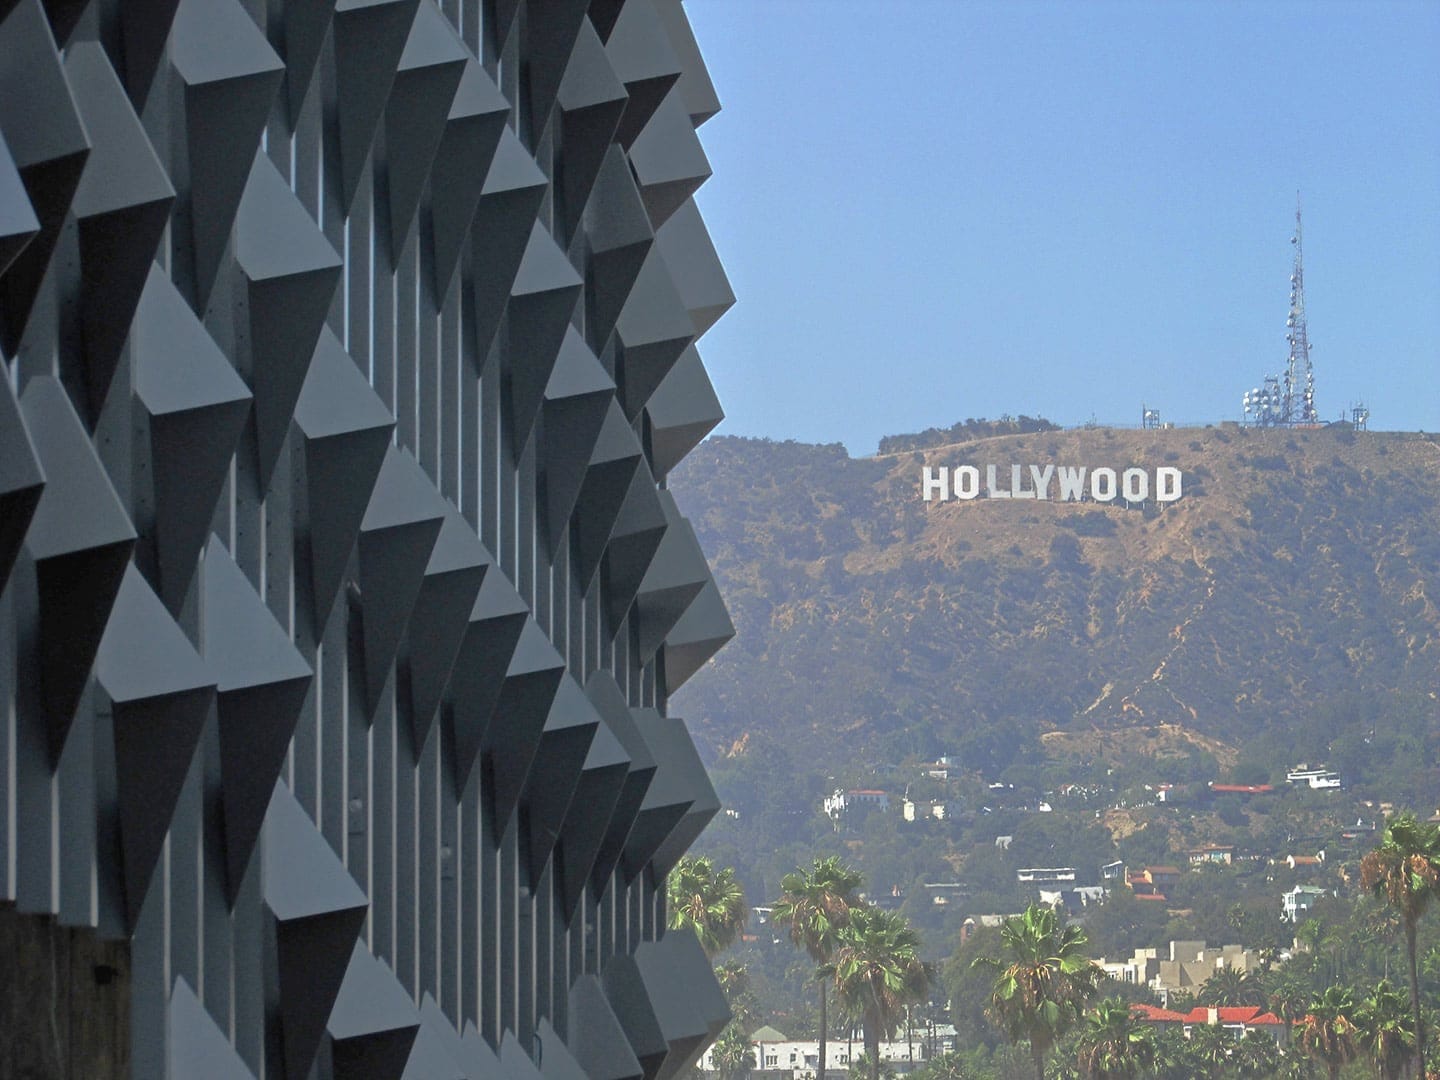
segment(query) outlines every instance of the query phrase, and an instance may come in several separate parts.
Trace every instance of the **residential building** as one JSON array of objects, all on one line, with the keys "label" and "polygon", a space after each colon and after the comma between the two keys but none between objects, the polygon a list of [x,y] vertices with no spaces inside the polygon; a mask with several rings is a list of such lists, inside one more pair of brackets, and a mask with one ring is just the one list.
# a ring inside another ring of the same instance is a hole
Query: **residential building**
[{"label": "residential building", "polygon": [[1204,941],[1171,941],[1163,952],[1153,948],[1137,949],[1129,959],[1117,961],[1100,960],[1101,965],[1108,974],[1119,981],[1148,987],[1166,1003],[1170,994],[1181,990],[1195,992],[1216,972],[1227,967],[1244,973],[1259,968],[1259,954],[1236,943],[1211,949]]},{"label": "residential building", "polygon": [[1182,1013],[1141,1003],[1131,1005],[1133,1015],[1156,1029],[1171,1029],[1179,1031],[1189,1039],[1198,1025],[1221,1026],[1226,1033],[1238,1040],[1251,1031],[1260,1031],[1274,1039],[1278,1045],[1285,1045],[1288,1037],[1285,1023],[1275,1014],[1254,1006],[1228,1007],[1214,1007],[1198,1006],[1186,1013]]},{"label": "residential building", "polygon": [[1287,783],[1305,785],[1312,789],[1337,789],[1342,786],[1341,779],[1337,772],[1322,767],[1314,768],[1303,764],[1287,772]]},{"label": "residential building", "polygon": [[1330,891],[1320,887],[1308,885],[1298,885],[1282,895],[1282,919],[1293,924],[1298,924],[1314,905],[1318,899],[1326,895]]},{"label": "residential building", "polygon": [[[767,1025],[751,1034],[755,1062],[753,1076],[762,1073],[776,1080],[813,1080],[819,1070],[819,1040],[793,1040]],[[911,1030],[910,1038],[882,1040],[879,1045],[879,1059],[894,1072],[902,1075],[920,1067],[931,1058],[931,1052],[942,1053],[954,1046],[954,1029],[949,1025],[939,1025],[934,1030],[917,1026]],[[857,1031],[855,1039],[829,1038],[826,1045],[826,1070],[828,1075],[844,1075],[850,1071],[852,1062],[865,1051]],[[698,1068],[705,1073],[715,1073],[712,1048],[700,1057]],[[942,1034],[941,1027],[948,1029],[949,1035]]]},{"label": "residential building", "polygon": [[1192,866],[1198,866],[1218,864],[1223,865],[1231,865],[1234,857],[1234,846],[1209,844],[1199,848],[1192,849],[1187,852],[1187,858]]},{"label": "residential building", "polygon": [[1075,867],[1054,867],[1050,868],[1022,868],[1016,870],[1016,879],[1019,884],[1047,885],[1064,882],[1069,883],[1077,881],[1077,871]]}]

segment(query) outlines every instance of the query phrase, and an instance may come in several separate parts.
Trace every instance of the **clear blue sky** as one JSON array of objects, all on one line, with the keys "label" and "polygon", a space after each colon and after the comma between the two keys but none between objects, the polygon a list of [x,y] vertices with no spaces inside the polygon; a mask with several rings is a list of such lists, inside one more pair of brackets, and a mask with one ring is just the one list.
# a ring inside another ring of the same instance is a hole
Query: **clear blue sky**
[{"label": "clear blue sky", "polygon": [[1175,422],[1238,419],[1241,392],[1283,368],[1295,192],[1304,202],[1305,280],[1319,412],[1326,420],[1363,398],[1378,429],[1440,431],[1440,0],[1281,3],[937,0],[687,0],[686,8],[725,109],[699,130],[715,173],[697,196],[739,301],[700,344],[728,417],[720,432],[845,443],[853,454],[872,453],[879,435],[1002,413],[1042,415],[1061,423],[1138,423],[1142,401]]}]

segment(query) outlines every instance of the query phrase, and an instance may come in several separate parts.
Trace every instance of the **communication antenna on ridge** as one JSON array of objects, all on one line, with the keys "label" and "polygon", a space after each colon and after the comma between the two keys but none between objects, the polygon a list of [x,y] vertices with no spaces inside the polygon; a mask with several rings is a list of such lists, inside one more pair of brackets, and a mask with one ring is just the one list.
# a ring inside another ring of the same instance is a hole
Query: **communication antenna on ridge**
[{"label": "communication antenna on ridge", "polygon": [[1305,309],[1303,271],[1303,244],[1300,196],[1298,192],[1294,234],[1291,239],[1294,249],[1286,339],[1289,345],[1288,363],[1283,381],[1283,394],[1280,423],[1287,425],[1309,425],[1318,423],[1314,397],[1314,379]]}]

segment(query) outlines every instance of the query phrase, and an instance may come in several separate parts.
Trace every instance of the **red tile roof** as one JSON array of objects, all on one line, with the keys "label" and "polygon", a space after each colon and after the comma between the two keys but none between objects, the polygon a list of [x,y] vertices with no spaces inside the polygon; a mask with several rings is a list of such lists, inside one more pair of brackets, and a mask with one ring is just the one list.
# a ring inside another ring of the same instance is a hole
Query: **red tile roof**
[{"label": "red tile roof", "polygon": [[1250,785],[1226,784],[1210,783],[1210,791],[1224,793],[1237,793],[1250,794],[1265,793],[1273,791],[1273,786],[1269,784]]},{"label": "red tile roof", "polygon": [[[1188,1013],[1182,1013],[1144,1004],[1137,1003],[1131,1005],[1132,1013],[1150,1022],[1164,1023],[1208,1024],[1210,1010],[1204,1006],[1197,1006]],[[1221,1007],[1216,1010],[1218,1023],[1251,1027],[1258,1025],[1279,1025],[1284,1022],[1270,1012],[1264,1012],[1258,1007],[1250,1006]]]}]

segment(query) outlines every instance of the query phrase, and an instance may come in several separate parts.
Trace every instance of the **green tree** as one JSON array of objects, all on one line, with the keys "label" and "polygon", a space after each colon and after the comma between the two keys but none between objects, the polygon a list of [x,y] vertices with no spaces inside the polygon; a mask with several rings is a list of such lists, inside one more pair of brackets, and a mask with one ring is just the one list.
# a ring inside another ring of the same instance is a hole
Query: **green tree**
[{"label": "green tree", "polygon": [[1425,1031],[1420,994],[1417,951],[1417,932],[1420,919],[1440,888],[1440,829],[1420,821],[1413,813],[1396,815],[1387,823],[1380,844],[1363,858],[1361,864],[1361,884],[1363,888],[1384,899],[1399,913],[1405,933],[1412,1008],[1415,1023],[1416,1051],[1419,1075],[1425,1076],[1427,1068]]},{"label": "green tree", "polygon": [[1234,1046],[1231,1061],[1239,1076],[1248,1080],[1252,1078],[1272,1077],[1280,1064],[1280,1051],[1275,1041],[1268,1033],[1252,1028]]},{"label": "green tree", "polygon": [[1288,969],[1288,968],[1275,972],[1269,981],[1267,996],[1268,1007],[1285,1023],[1287,1041],[1293,1041],[1295,1023],[1303,1017],[1311,995],[1309,987],[1296,973]]},{"label": "green tree", "polygon": [[1129,1003],[1119,998],[1108,998],[1099,1002],[1094,1010],[1086,1014],[1077,1045],[1077,1061],[1081,1074],[1089,1080],[1132,1080],[1155,1067],[1156,1050],[1153,1032],[1149,1026],[1135,1017]]},{"label": "green tree", "polygon": [[1194,1075],[1218,1076],[1227,1068],[1233,1042],[1220,1024],[1207,1024],[1192,1025],[1187,1056],[1193,1066],[1199,1066]]},{"label": "green tree", "polygon": [[711,1052],[711,1061],[721,1080],[745,1080],[755,1067],[755,1049],[750,1043],[744,1029],[738,1022],[731,1022],[717,1039]]},{"label": "green tree", "polygon": [[1240,971],[1226,963],[1209,977],[1201,987],[1197,1000],[1199,1004],[1210,1006],[1264,1006],[1266,999],[1265,991],[1259,979],[1251,973]]},{"label": "green tree", "polygon": [[920,959],[920,940],[903,918],[872,906],[852,907],[848,922],[840,931],[833,962],[821,971],[833,977],[836,995],[850,1017],[861,1021],[865,1053],[870,1063],[871,1080],[878,1080],[880,1038],[894,1032],[906,1015],[906,1006],[925,1001],[932,978],[931,968]]},{"label": "green tree", "polygon": [[[848,925],[863,879],[859,873],[842,863],[838,857],[817,858],[808,871],[798,870],[781,879],[782,895],[774,907],[771,918],[776,925],[787,928],[793,941],[804,949],[815,963],[822,966],[830,962],[843,927]],[[819,1003],[819,1080],[824,1080],[827,1057],[827,984],[825,979],[818,979]]]},{"label": "green tree", "polygon": [[1000,932],[1005,959],[982,956],[973,962],[996,972],[988,1012],[1013,1044],[1028,1039],[1037,1080],[1044,1080],[1044,1059],[1059,1038],[1079,1019],[1086,1003],[1097,991],[1101,969],[1085,955],[1086,937],[1080,927],[1066,926],[1053,908],[1032,904],[1020,916],[1006,920]]},{"label": "green tree", "polygon": [[1360,1047],[1374,1065],[1381,1080],[1397,1080],[1415,1055],[1415,1041],[1414,1021],[1406,995],[1382,980],[1369,995],[1360,1002],[1355,1015]]},{"label": "green tree", "polygon": [[1298,1045],[1306,1054],[1325,1065],[1332,1080],[1338,1077],[1342,1068],[1357,1057],[1358,1050],[1356,1025],[1354,1021],[1355,1005],[1352,993],[1346,988],[1333,985],[1327,987],[1322,995],[1313,1002],[1299,1032]]},{"label": "green tree", "polygon": [[741,888],[732,868],[716,868],[709,857],[683,857],[670,872],[667,885],[669,924],[672,928],[688,928],[696,934],[707,956],[712,957],[736,941],[746,924],[748,913]]}]

